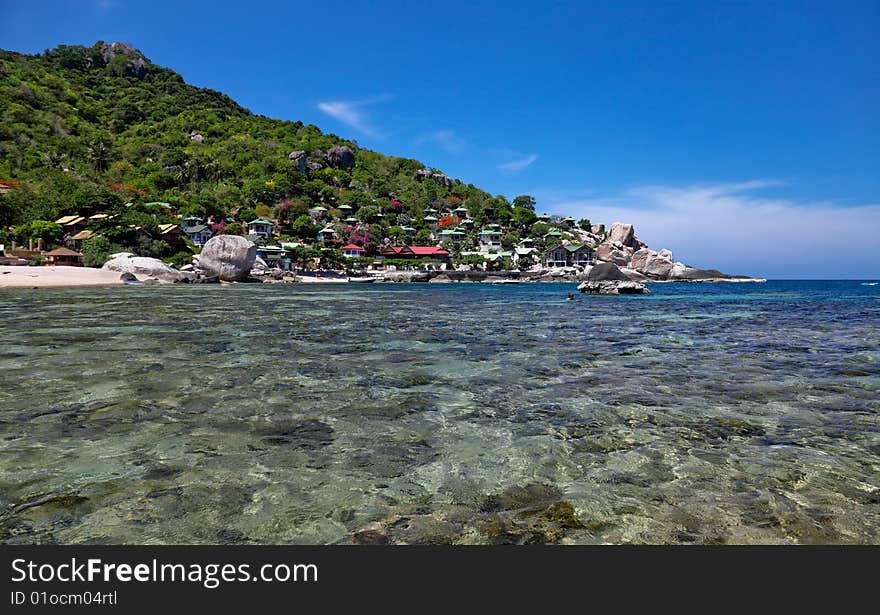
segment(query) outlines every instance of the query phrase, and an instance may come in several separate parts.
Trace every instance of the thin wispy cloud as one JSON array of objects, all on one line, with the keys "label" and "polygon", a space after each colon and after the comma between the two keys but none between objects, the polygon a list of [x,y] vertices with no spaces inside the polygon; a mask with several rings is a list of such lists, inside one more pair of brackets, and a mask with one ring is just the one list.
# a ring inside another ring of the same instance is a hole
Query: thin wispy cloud
[{"label": "thin wispy cloud", "polygon": [[318,103],[317,108],[322,112],[356,130],[368,136],[377,136],[378,132],[365,109],[366,107],[391,100],[392,96],[387,94],[360,100],[338,101],[326,101]]},{"label": "thin wispy cloud", "polygon": [[538,155],[534,154],[529,154],[525,155],[520,155],[516,158],[507,162],[501,163],[496,166],[498,170],[504,173],[515,173],[521,171],[531,165],[538,159]]},{"label": "thin wispy cloud", "polygon": [[438,130],[421,136],[416,139],[416,145],[430,144],[440,148],[451,155],[460,155],[466,148],[466,141],[455,133],[453,130]]},{"label": "thin wispy cloud", "polygon": [[670,248],[677,260],[699,267],[715,267],[727,272],[773,277],[875,277],[880,275],[880,265],[875,264],[876,239],[880,234],[880,204],[872,203],[859,206],[845,206],[835,202],[813,202],[764,196],[758,191],[783,185],[778,181],[756,180],[742,183],[697,184],[683,187],[656,185],[636,187],[603,197],[544,200],[540,191],[534,192],[545,209],[611,225],[615,221],[634,223],[637,235],[654,249]]}]

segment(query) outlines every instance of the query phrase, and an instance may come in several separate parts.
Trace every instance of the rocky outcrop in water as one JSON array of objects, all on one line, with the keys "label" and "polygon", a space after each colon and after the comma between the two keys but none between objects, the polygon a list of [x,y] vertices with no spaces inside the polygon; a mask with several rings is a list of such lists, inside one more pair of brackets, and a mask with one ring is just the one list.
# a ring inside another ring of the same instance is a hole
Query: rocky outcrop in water
[{"label": "rocky outcrop in water", "polygon": [[[615,265],[621,269],[628,279],[638,282],[647,281],[661,282],[670,281],[688,282],[707,281],[766,281],[740,276],[732,276],[716,270],[703,270],[675,261],[672,251],[665,249],[657,251],[651,249],[636,236],[633,225],[615,222],[612,226],[607,236],[595,249],[595,258],[600,262]],[[599,229],[592,227],[594,232]]]},{"label": "rocky outcrop in water", "polygon": [[638,282],[632,281],[619,282],[615,281],[584,281],[577,288],[580,292],[585,294],[606,295],[641,294],[650,294],[650,291],[642,284]]},{"label": "rocky outcrop in water", "polygon": [[255,244],[243,237],[235,235],[220,235],[212,237],[205,245],[198,258],[198,269],[206,276],[218,276],[220,280],[229,282],[246,280],[255,262],[257,248]]},{"label": "rocky outcrop in water", "polygon": [[592,267],[588,273],[586,281],[582,282],[577,288],[581,292],[586,294],[609,295],[632,294],[650,294],[649,290],[642,284],[632,280],[614,264],[604,263]]}]

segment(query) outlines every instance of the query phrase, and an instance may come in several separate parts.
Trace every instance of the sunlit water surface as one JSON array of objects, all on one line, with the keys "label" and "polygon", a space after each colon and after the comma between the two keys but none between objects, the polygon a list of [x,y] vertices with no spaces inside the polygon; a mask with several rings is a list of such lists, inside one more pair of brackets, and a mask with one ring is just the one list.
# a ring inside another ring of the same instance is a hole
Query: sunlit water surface
[{"label": "sunlit water surface", "polygon": [[653,285],[650,297],[564,297],[574,284],[485,285],[262,286],[258,285],[0,291],[0,543],[880,543],[880,287],[851,282],[772,282],[765,284]]}]

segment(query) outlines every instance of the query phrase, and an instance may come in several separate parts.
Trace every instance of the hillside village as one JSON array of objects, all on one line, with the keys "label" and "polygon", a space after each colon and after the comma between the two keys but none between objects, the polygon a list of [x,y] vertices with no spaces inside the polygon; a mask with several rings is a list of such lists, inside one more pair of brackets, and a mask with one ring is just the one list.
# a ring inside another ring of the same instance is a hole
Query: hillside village
[{"label": "hillside village", "polygon": [[[213,235],[240,234],[257,245],[258,256],[268,267],[288,271],[297,268],[425,269],[500,270],[579,267],[594,263],[595,249],[608,235],[603,225],[592,225],[590,221],[534,212],[534,198],[519,197],[521,212],[518,221],[497,222],[492,209],[483,207],[478,224],[454,196],[446,206],[425,208],[419,217],[404,215],[402,203],[393,196],[365,211],[358,206],[330,201],[301,212],[292,222],[286,212],[295,206],[289,202],[280,203],[267,214],[249,219],[240,215],[254,212],[238,210],[239,217],[217,218],[179,215],[173,203],[151,201],[125,204],[122,212],[103,211],[89,215],[70,214],[51,221],[38,221],[25,227],[25,233],[36,226],[44,230],[44,239],[7,246],[7,255],[33,262],[103,265],[101,249],[110,235],[161,242],[166,253],[175,255],[165,260],[185,266],[188,254],[197,254]],[[119,221],[131,208],[148,212],[156,224],[120,229]],[[444,181],[445,175],[423,173],[424,181]],[[11,237],[27,237],[11,226],[8,230]],[[117,244],[116,248],[136,250],[136,245]],[[7,181],[0,184],[7,191],[13,189]],[[346,147],[345,156],[355,155]]]}]

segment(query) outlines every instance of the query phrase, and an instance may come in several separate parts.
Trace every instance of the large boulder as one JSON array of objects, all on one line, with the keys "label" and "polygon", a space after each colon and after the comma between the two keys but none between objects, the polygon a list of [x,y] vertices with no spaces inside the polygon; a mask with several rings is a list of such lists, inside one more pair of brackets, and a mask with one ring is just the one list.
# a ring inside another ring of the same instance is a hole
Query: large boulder
[{"label": "large boulder", "polygon": [[639,247],[635,237],[633,225],[618,222],[614,222],[610,230],[608,240],[611,242],[619,242],[624,245],[634,248]]},{"label": "large boulder", "polygon": [[667,249],[661,249],[657,254],[659,257],[664,258],[670,261],[674,261],[674,257],[672,251],[671,251]]},{"label": "large boulder", "polygon": [[625,251],[609,243],[603,243],[595,250],[595,257],[599,260],[621,266],[628,266],[630,259],[630,255]]},{"label": "large boulder", "polygon": [[325,159],[329,166],[347,170],[353,168],[355,165],[355,155],[352,149],[347,146],[335,146],[329,150],[325,156]]},{"label": "large boulder", "polygon": [[657,256],[656,256],[649,259],[646,264],[640,271],[649,277],[665,279],[669,276],[675,264],[671,260]]},{"label": "large boulder", "polygon": [[615,265],[611,263],[601,263],[592,267],[587,275],[587,280],[596,282],[601,281],[629,281],[629,278]]},{"label": "large boulder", "polygon": [[638,271],[643,271],[649,260],[657,256],[657,253],[652,250],[643,247],[634,253],[630,262],[630,267]]},{"label": "large boulder", "polygon": [[308,161],[307,152],[300,150],[296,151],[293,151],[289,154],[288,159],[297,165],[297,170],[300,172],[306,172],[308,169]]},{"label": "large boulder", "polygon": [[182,272],[158,259],[147,257],[141,257],[128,253],[119,253],[114,255],[101,267],[106,270],[130,274],[139,278],[150,278],[167,283],[190,282],[195,280],[197,276],[194,272]]},{"label": "large boulder", "polygon": [[206,242],[199,256],[198,267],[206,276],[217,276],[223,281],[243,281],[247,278],[255,262],[257,247],[254,243],[241,236],[235,235],[219,235],[213,237]]}]

